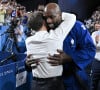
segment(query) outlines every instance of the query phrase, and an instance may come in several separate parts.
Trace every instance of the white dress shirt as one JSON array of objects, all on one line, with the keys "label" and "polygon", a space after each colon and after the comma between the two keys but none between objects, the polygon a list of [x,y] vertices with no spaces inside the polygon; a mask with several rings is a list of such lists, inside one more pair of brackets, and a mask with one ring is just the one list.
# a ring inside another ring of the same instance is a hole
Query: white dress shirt
[{"label": "white dress shirt", "polygon": [[34,77],[43,78],[47,78],[51,77],[60,76],[62,75],[63,68],[62,65],[56,66],[52,66],[47,62],[48,60],[47,58],[49,54],[52,55],[56,53],[57,53],[57,49],[61,49],[62,50],[63,45],[63,41],[64,39],[70,31],[74,25],[76,20],[76,16],[72,14],[67,13],[63,13],[62,16],[62,17],[64,20],[59,26],[59,27],[54,30],[50,30],[50,32],[47,32],[47,30],[43,31],[39,31],[35,33],[36,34],[32,36],[27,38],[26,41],[27,54],[32,54],[34,59],[39,58],[40,60],[39,65],[36,67],[38,68],[32,69],[32,72]]}]

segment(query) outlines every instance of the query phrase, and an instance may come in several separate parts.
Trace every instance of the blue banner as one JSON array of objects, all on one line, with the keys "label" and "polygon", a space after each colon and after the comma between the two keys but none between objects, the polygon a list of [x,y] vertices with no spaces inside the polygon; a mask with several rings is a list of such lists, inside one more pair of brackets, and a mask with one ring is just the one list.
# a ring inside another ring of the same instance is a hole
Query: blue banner
[{"label": "blue banner", "polygon": [[16,85],[15,87],[16,83],[15,80],[16,82],[16,76],[15,63],[10,63],[12,64],[8,64],[6,65],[0,66],[0,90],[16,90]]},{"label": "blue banner", "polygon": [[16,61],[15,63],[12,59],[14,58],[10,58],[9,61],[7,58],[12,55],[10,52],[0,52],[0,62],[2,61],[6,61],[2,63],[1,62],[0,69],[0,90],[30,90],[30,85],[32,78],[30,80],[30,77],[32,77],[30,73],[27,72],[25,66],[25,62],[26,54],[20,53],[15,54]]}]

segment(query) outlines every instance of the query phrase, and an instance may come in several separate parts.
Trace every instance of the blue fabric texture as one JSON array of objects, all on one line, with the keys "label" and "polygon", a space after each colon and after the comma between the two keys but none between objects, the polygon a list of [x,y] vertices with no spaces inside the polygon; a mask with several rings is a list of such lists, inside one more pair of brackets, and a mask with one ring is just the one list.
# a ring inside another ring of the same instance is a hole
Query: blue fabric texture
[{"label": "blue fabric texture", "polygon": [[[73,63],[74,61],[74,66],[69,65],[71,64],[66,63],[64,66],[64,72],[66,72],[66,74],[70,72],[69,71],[68,69],[75,66],[76,68],[77,66],[77,70],[76,71],[79,76],[83,79],[87,86],[88,84],[89,86],[89,78],[86,72],[85,71],[86,67],[91,63],[94,58],[94,57],[96,50],[95,45],[94,45],[91,37],[90,34],[83,24],[84,23],[79,22],[81,21],[76,21],[75,25],[74,26],[67,37],[65,39],[63,43],[63,49],[65,53],[72,57]],[[64,75],[64,81],[66,88],[66,90],[81,90],[79,85],[74,76],[73,74],[73,73],[69,75],[71,76],[68,76]]]}]

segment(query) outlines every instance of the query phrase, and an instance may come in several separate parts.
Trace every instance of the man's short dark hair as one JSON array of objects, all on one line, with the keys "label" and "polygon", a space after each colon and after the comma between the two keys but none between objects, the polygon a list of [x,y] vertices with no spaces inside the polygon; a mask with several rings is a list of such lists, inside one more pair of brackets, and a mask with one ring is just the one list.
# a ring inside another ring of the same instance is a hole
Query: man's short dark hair
[{"label": "man's short dark hair", "polygon": [[42,26],[44,22],[43,15],[44,14],[38,11],[35,11],[32,15],[29,21],[28,22],[28,27],[33,30],[38,31]]}]

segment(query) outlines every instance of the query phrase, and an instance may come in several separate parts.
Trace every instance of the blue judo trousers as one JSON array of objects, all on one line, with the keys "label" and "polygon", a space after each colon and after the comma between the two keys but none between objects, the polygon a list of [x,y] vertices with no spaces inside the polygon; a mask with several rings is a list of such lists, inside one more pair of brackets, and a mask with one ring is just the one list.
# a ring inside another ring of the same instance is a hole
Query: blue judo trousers
[{"label": "blue judo trousers", "polygon": [[86,71],[86,69],[90,63],[91,63],[94,58],[96,50],[95,45],[94,45],[91,37],[89,32],[88,31],[85,27],[83,23],[79,21],[76,21],[76,22],[69,34],[67,35],[63,43],[63,48],[64,52],[70,56],[71,56],[71,57],[73,61],[73,63],[67,63],[63,65],[64,67],[63,75],[64,83],[66,90],[82,90],[81,86],[74,74],[73,72],[77,73],[78,76],[80,76],[85,85],[88,86],[88,89],[90,85],[89,76]]}]

